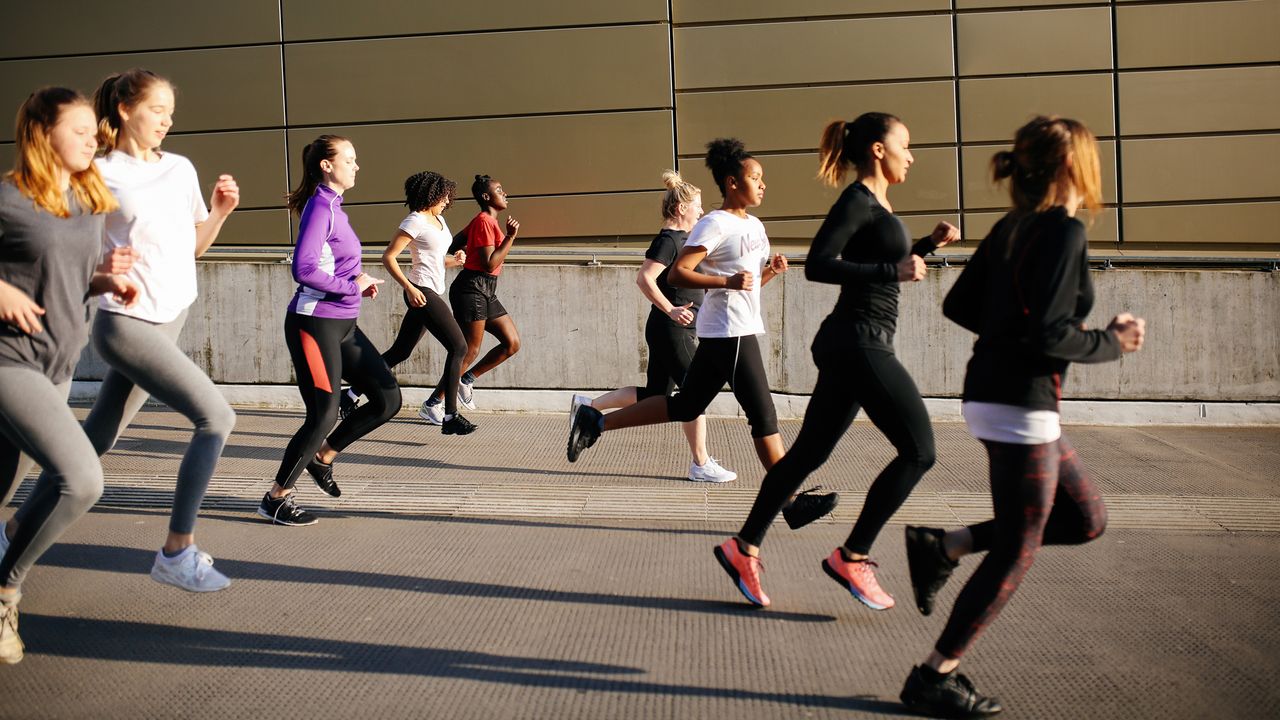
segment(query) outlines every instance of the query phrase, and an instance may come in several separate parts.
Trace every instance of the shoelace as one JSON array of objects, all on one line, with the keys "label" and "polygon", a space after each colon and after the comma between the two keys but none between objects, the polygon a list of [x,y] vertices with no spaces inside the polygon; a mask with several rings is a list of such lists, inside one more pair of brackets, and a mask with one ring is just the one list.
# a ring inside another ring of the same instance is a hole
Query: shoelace
[{"label": "shoelace", "polygon": [[824,486],[818,485],[803,491],[798,494],[795,499],[798,500],[802,497],[806,496],[821,490]]}]

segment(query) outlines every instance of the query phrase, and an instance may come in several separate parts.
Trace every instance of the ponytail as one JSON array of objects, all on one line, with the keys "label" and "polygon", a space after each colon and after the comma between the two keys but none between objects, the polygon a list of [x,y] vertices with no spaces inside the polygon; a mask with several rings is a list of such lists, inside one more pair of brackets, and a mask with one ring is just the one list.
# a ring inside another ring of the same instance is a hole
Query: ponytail
[{"label": "ponytail", "polygon": [[134,68],[124,72],[114,74],[106,78],[94,94],[92,105],[99,119],[99,143],[104,155],[113,151],[119,143],[119,133],[124,122],[119,113],[119,107],[133,108],[143,100],[147,91],[158,82],[173,86],[168,80],[149,70],[138,68]]},{"label": "ponytail", "polygon": [[842,183],[851,166],[864,171],[869,169],[872,158],[872,146],[878,142],[883,142],[895,124],[903,122],[895,115],[880,112],[865,112],[851,122],[835,121],[828,124],[824,130],[820,141],[818,178],[826,185],[837,188]]},{"label": "ponytail", "polygon": [[304,147],[302,152],[303,168],[303,176],[296,188],[285,196],[287,207],[299,218],[308,201],[324,178],[324,174],[320,166],[321,161],[333,159],[337,155],[339,142],[350,142],[346,137],[325,134],[320,136]]},{"label": "ponytail", "polygon": [[818,178],[826,185],[830,187],[837,187],[841,185],[847,173],[848,165],[844,161],[844,140],[850,124],[842,120],[837,120],[829,123],[823,131],[819,147],[819,165]]}]

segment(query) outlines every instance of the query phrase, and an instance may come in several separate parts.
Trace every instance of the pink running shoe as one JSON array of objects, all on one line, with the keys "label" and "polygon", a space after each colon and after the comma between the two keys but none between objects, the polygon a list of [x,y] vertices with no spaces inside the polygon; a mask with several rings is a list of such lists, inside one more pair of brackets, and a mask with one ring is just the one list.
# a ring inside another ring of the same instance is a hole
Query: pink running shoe
[{"label": "pink running shoe", "polygon": [[714,554],[724,569],[734,581],[738,589],[749,602],[758,607],[767,607],[771,602],[769,598],[763,591],[760,584],[760,573],[763,567],[759,558],[750,556],[741,552],[736,539],[730,538],[714,549]]},{"label": "pink running shoe", "polygon": [[884,610],[894,607],[895,599],[880,587],[872,569],[879,566],[869,559],[850,562],[845,560],[842,552],[838,547],[822,564],[825,571],[829,576],[852,594],[858,600],[873,610]]}]

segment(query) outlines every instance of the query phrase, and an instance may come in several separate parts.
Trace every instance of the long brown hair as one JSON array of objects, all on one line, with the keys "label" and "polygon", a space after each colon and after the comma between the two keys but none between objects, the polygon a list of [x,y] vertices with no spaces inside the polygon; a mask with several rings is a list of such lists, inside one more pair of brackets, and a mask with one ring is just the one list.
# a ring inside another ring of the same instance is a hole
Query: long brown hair
[{"label": "long brown hair", "polygon": [[841,185],[850,168],[864,169],[870,165],[872,145],[877,142],[883,142],[895,124],[900,124],[901,120],[892,114],[877,112],[865,112],[852,121],[837,120],[828,124],[822,133],[819,149],[819,165],[818,178],[829,187],[837,187]]},{"label": "long brown hair", "polygon": [[320,166],[321,160],[332,160],[338,153],[338,144],[342,142],[350,142],[346,137],[325,134],[320,136],[304,147],[302,152],[303,168],[303,176],[296,188],[285,196],[287,206],[295,215],[300,216],[312,194],[323,180],[324,174]]},{"label": "long brown hair", "polygon": [[[59,187],[58,177],[62,164],[51,144],[50,134],[65,109],[80,105],[92,108],[89,101],[77,91],[61,87],[47,87],[33,92],[20,107],[15,120],[16,153],[13,170],[5,176],[26,196],[32,199],[35,205],[56,216],[65,218],[71,215],[65,195]],[[95,164],[91,163],[87,169],[72,174],[70,185],[81,207],[94,214],[111,212],[117,208],[118,204],[103,180]]]},{"label": "long brown hair", "polygon": [[993,179],[998,182],[1007,178],[1011,197],[1015,210],[1023,212],[1042,212],[1065,202],[1072,187],[1080,194],[1083,205],[1093,213],[1101,208],[1101,176],[1096,137],[1081,123],[1072,119],[1053,116],[1038,116],[1018,130],[1012,150],[998,152],[992,159],[991,168]]},{"label": "long brown hair", "polygon": [[94,93],[93,106],[99,118],[99,141],[104,153],[108,153],[116,149],[123,120],[119,113],[119,107],[134,108],[143,100],[152,86],[162,83],[173,87],[171,82],[149,70],[136,68],[108,76]]}]

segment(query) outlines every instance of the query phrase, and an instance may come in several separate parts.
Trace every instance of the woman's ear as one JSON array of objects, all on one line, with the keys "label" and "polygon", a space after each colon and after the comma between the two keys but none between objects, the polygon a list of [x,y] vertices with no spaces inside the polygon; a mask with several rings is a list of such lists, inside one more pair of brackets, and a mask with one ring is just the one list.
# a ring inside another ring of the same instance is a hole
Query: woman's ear
[{"label": "woman's ear", "polygon": [[883,159],[886,153],[886,149],[884,144],[880,142],[877,142],[872,145],[872,154],[875,159]]}]

